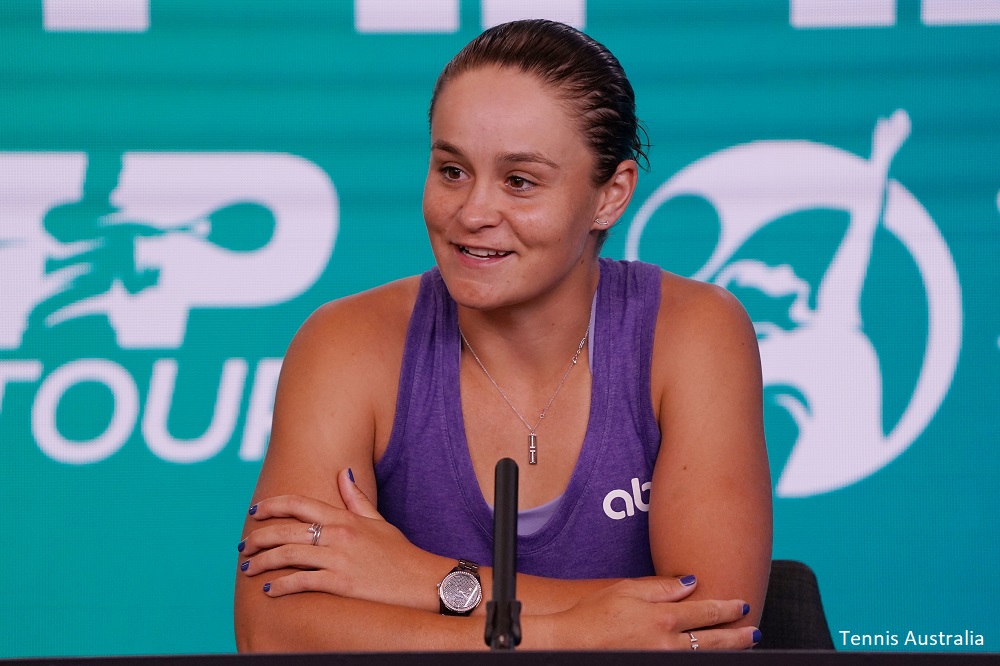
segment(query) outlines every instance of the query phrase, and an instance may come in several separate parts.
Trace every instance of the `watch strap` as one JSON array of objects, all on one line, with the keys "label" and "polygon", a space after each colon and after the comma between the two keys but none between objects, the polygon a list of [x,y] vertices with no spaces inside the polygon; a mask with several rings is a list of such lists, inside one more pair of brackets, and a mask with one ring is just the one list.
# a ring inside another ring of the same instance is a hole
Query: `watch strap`
[{"label": "watch strap", "polygon": [[467,570],[478,578],[479,578],[478,571],[479,564],[468,560],[463,559],[459,559],[458,564],[452,571]]}]

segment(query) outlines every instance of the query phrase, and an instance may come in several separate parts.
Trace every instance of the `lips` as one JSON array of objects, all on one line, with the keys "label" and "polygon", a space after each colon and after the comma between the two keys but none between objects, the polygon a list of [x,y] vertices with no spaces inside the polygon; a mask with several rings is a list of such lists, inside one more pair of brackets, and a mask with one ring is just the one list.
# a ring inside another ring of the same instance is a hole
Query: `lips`
[{"label": "lips", "polygon": [[482,248],[458,245],[459,249],[464,255],[478,259],[502,258],[512,254],[512,251],[506,251],[487,248]]}]

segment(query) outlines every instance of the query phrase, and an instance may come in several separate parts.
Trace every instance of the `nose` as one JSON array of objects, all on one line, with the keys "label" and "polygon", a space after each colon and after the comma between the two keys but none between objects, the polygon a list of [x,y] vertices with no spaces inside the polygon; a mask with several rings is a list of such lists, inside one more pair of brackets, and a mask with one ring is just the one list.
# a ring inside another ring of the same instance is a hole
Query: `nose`
[{"label": "nose", "polygon": [[466,191],[465,197],[458,212],[458,218],[463,227],[471,231],[496,226],[500,221],[501,217],[497,193],[490,183],[479,180],[471,185]]}]

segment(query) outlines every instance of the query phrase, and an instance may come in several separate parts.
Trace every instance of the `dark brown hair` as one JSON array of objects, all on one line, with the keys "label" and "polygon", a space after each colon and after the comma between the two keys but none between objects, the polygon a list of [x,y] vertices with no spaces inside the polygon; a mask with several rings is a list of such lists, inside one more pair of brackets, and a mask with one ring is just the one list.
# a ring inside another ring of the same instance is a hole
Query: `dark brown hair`
[{"label": "dark brown hair", "polygon": [[509,22],[486,30],[463,48],[446,66],[437,80],[431,100],[429,116],[433,117],[435,103],[440,92],[451,79],[462,73],[486,66],[507,67],[534,75],[555,89],[579,117],[580,128],[595,157],[594,183],[606,183],[623,160],[633,159],[648,164],[644,131],[636,116],[634,91],[619,61],[606,47],[573,27],[553,21],[537,19]]}]

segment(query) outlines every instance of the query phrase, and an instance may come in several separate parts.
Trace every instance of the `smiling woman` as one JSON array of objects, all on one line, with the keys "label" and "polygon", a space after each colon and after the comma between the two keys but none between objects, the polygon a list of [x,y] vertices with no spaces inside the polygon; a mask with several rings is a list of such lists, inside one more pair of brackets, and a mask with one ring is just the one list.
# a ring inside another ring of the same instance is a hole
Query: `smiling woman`
[{"label": "smiling woman", "polygon": [[521,21],[490,28],[454,57],[438,80],[431,103],[431,155],[422,208],[437,267],[423,274],[325,305],[307,320],[287,352],[276,398],[271,441],[247,520],[236,587],[236,634],[241,651],[483,649],[481,587],[490,583],[493,464],[503,456],[523,463],[519,497],[518,558],[524,648],[737,649],[754,645],[770,560],[770,485],[762,428],[760,367],[754,330],[736,300],[720,289],[665,273],[655,266],[598,258],[607,229],[623,216],[635,189],[642,149],[632,89],[618,61],[606,48],[571,27],[547,21]]}]

